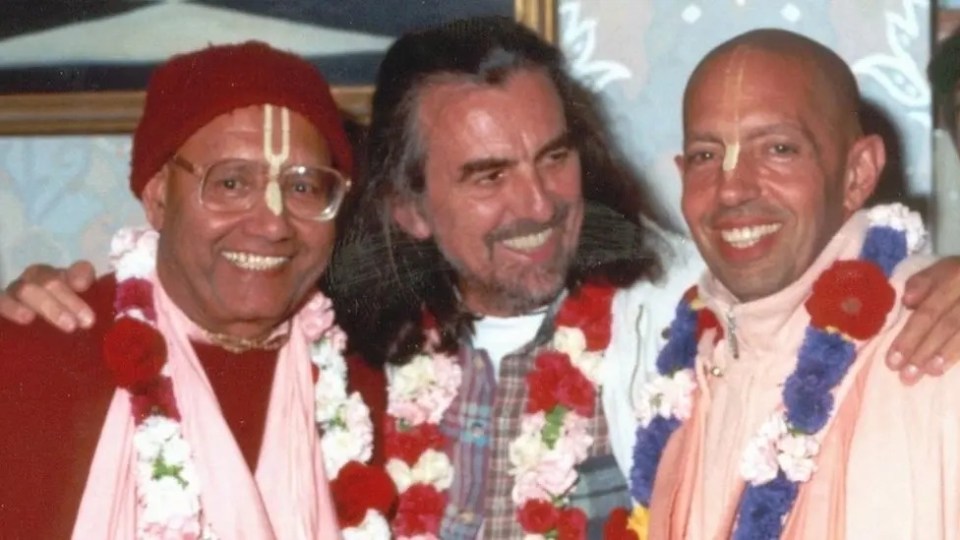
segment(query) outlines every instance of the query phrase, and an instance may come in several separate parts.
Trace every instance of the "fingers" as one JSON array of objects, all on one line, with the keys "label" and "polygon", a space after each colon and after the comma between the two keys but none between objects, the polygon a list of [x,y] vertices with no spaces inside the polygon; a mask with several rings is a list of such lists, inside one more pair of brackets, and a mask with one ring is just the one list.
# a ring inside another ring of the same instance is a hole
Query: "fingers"
[{"label": "fingers", "polygon": [[889,366],[900,371],[900,377],[905,383],[913,384],[925,375],[938,376],[955,364],[960,357],[960,258],[952,257],[943,260],[912,277],[907,283],[903,300],[905,305],[915,309],[892,345],[887,360]]},{"label": "fingers", "polygon": [[66,269],[66,279],[67,283],[72,290],[79,293],[84,292],[90,288],[95,280],[95,270],[92,264],[87,261],[79,261],[74,263]]},{"label": "fingers", "polygon": [[[66,332],[71,332],[78,328],[89,328],[94,322],[93,311],[77,295],[69,285],[71,281],[82,286],[85,282],[93,280],[87,275],[92,270],[75,265],[70,269],[62,271],[46,265],[32,265],[26,269],[21,277],[8,287],[7,293],[24,308],[40,316],[49,323]],[[90,283],[86,283],[87,289]]]},{"label": "fingers", "polygon": [[[34,311],[28,308],[4,292],[0,296],[0,316],[19,324],[24,325],[28,324],[34,320],[36,315]],[[15,282],[10,284],[13,286],[17,283]]]}]

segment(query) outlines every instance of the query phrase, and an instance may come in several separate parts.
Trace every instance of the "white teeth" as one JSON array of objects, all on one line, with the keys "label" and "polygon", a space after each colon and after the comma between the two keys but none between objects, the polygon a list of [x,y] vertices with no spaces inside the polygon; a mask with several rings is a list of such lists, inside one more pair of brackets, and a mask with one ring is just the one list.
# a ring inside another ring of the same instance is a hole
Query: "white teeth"
[{"label": "white teeth", "polygon": [[266,256],[243,252],[223,252],[222,256],[240,268],[247,270],[261,271],[268,270],[275,268],[286,262],[289,258],[285,257]]},{"label": "white teeth", "polygon": [[543,245],[551,235],[552,228],[541,231],[538,233],[506,239],[502,241],[504,245],[511,249],[523,251],[529,251],[537,248]]},{"label": "white teeth", "polygon": [[764,237],[774,233],[781,229],[782,224],[777,223],[748,227],[744,227],[720,230],[722,239],[737,249],[744,249],[753,246]]}]

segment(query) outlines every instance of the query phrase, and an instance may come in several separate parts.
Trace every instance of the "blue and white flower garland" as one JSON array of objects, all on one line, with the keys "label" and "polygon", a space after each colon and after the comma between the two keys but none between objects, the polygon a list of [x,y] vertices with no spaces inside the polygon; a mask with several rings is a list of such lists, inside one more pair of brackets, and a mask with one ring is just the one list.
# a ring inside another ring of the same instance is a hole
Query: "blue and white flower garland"
[{"label": "blue and white flower garland", "polygon": [[[831,415],[834,404],[833,390],[843,379],[856,357],[856,340],[832,326],[820,329],[811,321],[800,349],[796,369],[787,379],[783,391],[783,408],[772,415],[749,442],[741,461],[741,474],[748,484],[741,499],[734,532],[734,540],[746,540],[778,538],[796,499],[801,483],[807,481],[816,470],[815,458],[819,450],[819,438]],[[647,385],[637,411],[640,424],[637,430],[630,484],[631,495],[645,509],[649,507],[658,465],[669,437],[690,416],[696,388],[695,365],[698,343],[698,322],[703,304],[695,297],[684,297],[677,307],[668,342],[657,358],[657,377]],[[867,213],[870,225],[858,260],[875,265],[887,279],[897,264],[909,254],[918,252],[925,246],[926,232],[919,216],[901,204],[874,207]]]}]

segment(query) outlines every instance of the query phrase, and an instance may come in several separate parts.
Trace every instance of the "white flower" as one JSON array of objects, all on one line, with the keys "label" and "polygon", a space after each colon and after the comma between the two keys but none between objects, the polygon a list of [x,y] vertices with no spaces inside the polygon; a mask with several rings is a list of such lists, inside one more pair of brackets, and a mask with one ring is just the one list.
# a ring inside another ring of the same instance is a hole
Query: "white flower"
[{"label": "white flower", "polygon": [[412,469],[410,477],[413,483],[420,483],[432,485],[439,491],[447,490],[452,484],[454,472],[452,464],[445,453],[432,449],[427,449],[420,457],[415,465]]},{"label": "white flower", "polygon": [[143,278],[155,269],[156,249],[158,234],[154,230],[142,228],[123,228],[117,232],[112,240],[110,257],[112,265],[116,273],[117,282],[132,278]]},{"label": "white flower", "polygon": [[511,493],[511,497],[514,503],[519,507],[523,505],[526,501],[533,499],[550,499],[550,494],[545,491],[538,481],[538,473],[534,470],[529,470],[516,475],[514,479],[514,484]]},{"label": "white flower", "polygon": [[406,420],[412,424],[418,424],[423,422],[438,423],[456,395],[462,376],[461,369],[451,356],[435,354],[433,356],[422,354],[416,356],[407,364],[391,371],[388,389],[388,413],[396,417]]},{"label": "white flower", "polygon": [[512,471],[516,473],[533,469],[542,458],[548,450],[538,430],[534,432],[523,433],[512,442],[509,447],[509,461],[513,467]]},{"label": "white flower", "polygon": [[581,462],[586,460],[589,448],[593,445],[594,439],[589,433],[589,423],[588,419],[573,412],[568,412],[564,418],[562,435],[555,444],[555,449],[559,451],[571,454],[576,462]]},{"label": "white flower", "polygon": [[694,391],[696,387],[696,380],[692,369],[682,369],[670,376],[659,375],[646,385],[637,407],[637,416],[642,426],[646,428],[655,416],[685,420],[689,418],[692,412]]},{"label": "white flower", "polygon": [[575,467],[577,462],[574,455],[559,448],[555,448],[547,453],[540,461],[535,469],[538,485],[552,496],[561,496],[571,489],[576,482],[578,477]]},{"label": "white flower", "polygon": [[325,471],[331,478],[335,478],[342,467],[364,451],[364,442],[354,434],[346,430],[340,429],[326,431],[321,439],[321,447],[323,455]]},{"label": "white flower", "polygon": [[317,422],[326,424],[333,421],[338,418],[340,411],[344,404],[347,398],[345,386],[342,380],[339,380],[332,376],[328,377],[325,373],[321,373],[315,385],[315,415]]},{"label": "white flower", "polygon": [[819,451],[819,444],[814,436],[801,433],[792,433],[783,413],[779,412],[771,416],[760,428],[755,436],[749,441],[741,461],[741,473],[745,480],[754,485],[760,485],[776,477],[778,470],[782,470],[787,478],[793,482],[806,482],[817,468],[814,459]]},{"label": "white flower", "polygon": [[761,425],[757,433],[748,441],[747,446],[741,459],[740,468],[741,474],[745,480],[754,485],[759,485],[767,482],[776,477],[778,469],[776,444],[779,440],[788,433],[788,427],[782,412],[774,413],[774,414]]},{"label": "white flower", "polygon": [[407,490],[413,482],[411,468],[402,460],[395,458],[391,458],[387,463],[385,467],[388,474],[394,482],[400,495]]},{"label": "white flower", "polygon": [[180,437],[180,429],[178,423],[166,417],[158,415],[150,415],[135,430],[133,442],[137,455],[148,461],[152,461],[159,456],[166,441],[174,437]]},{"label": "white flower", "polygon": [[343,540],[389,540],[391,536],[389,525],[382,515],[374,510],[368,509],[363,521],[355,527],[347,528],[342,531],[343,535]]},{"label": "white flower", "polygon": [[552,341],[552,347],[559,352],[567,354],[572,359],[578,357],[586,351],[587,347],[586,339],[584,334],[579,328],[573,327],[561,326],[557,328]]},{"label": "white flower", "polygon": [[[180,530],[190,526],[190,522],[196,522],[196,516],[199,511],[199,496],[191,494],[184,488],[178,479],[170,476],[163,476],[145,484],[138,495],[142,500],[141,505],[143,512],[140,518],[144,524],[154,523],[163,525],[169,529]],[[199,534],[199,523],[196,528]]]},{"label": "white flower", "polygon": [[434,379],[433,372],[433,359],[428,355],[421,354],[416,356],[405,365],[394,370],[389,390],[392,397],[403,400],[413,399],[432,384]]},{"label": "white flower", "polygon": [[892,203],[872,207],[868,212],[868,220],[872,226],[886,226],[905,233],[908,252],[917,253],[925,246],[927,239],[927,233],[920,215],[901,203]]},{"label": "white flower", "polygon": [[752,485],[761,485],[775,478],[778,471],[777,455],[773,441],[763,436],[755,436],[748,441],[747,446],[741,459],[740,470],[742,477]]},{"label": "white flower", "polygon": [[791,434],[787,433],[776,442],[777,456],[777,462],[789,480],[796,482],[807,482],[816,470],[815,458],[819,451],[819,445],[814,436],[803,434]]},{"label": "white flower", "polygon": [[571,356],[571,363],[584,374],[585,377],[593,384],[597,386],[601,384],[602,375],[601,371],[603,356],[603,352],[592,352],[586,351],[578,356]]}]

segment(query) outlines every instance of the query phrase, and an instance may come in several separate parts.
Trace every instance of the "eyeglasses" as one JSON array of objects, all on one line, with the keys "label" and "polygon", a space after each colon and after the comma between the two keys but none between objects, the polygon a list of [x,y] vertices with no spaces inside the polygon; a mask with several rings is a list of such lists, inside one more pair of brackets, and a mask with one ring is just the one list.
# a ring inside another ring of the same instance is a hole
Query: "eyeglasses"
[{"label": "eyeglasses", "polygon": [[[217,212],[242,212],[250,210],[260,201],[264,200],[264,194],[270,177],[267,163],[242,159],[228,159],[217,162],[207,167],[198,167],[179,155],[174,155],[171,162],[183,170],[200,178],[199,199],[204,208]],[[328,222],[335,217],[351,185],[351,181],[333,168],[319,166],[290,165],[282,168],[277,178],[282,196],[284,209],[297,218]]]}]

